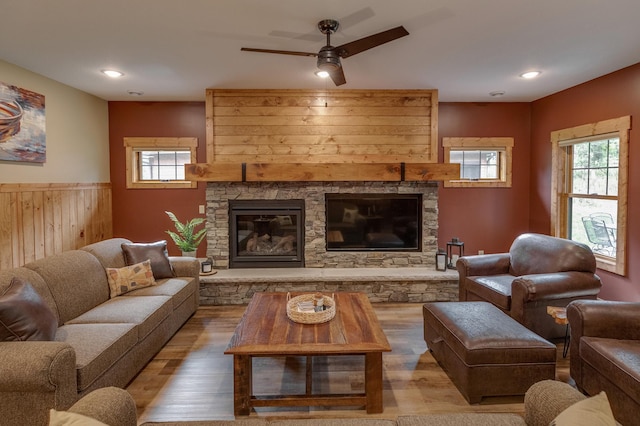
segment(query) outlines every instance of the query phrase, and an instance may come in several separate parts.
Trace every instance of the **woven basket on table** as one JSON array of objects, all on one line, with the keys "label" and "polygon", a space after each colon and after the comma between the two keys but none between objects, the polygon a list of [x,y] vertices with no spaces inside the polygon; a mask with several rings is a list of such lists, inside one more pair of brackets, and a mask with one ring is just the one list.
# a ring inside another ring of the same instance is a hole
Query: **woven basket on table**
[{"label": "woven basket on table", "polygon": [[313,301],[315,297],[313,293],[291,297],[290,293],[287,293],[287,305],[286,309],[287,315],[294,322],[306,324],[317,324],[330,321],[335,315],[336,311],[336,307],[335,300],[331,297],[324,295],[323,294],[325,310],[318,312],[300,312],[297,307],[297,303],[304,302]]}]

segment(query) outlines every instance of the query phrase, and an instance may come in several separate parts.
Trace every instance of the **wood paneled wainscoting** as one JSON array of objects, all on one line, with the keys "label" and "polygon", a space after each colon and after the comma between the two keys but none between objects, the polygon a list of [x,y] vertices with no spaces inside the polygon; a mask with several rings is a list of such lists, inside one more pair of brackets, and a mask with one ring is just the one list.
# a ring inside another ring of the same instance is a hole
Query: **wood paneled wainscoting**
[{"label": "wood paneled wainscoting", "polygon": [[51,184],[0,184],[0,269],[17,267],[38,259],[68,250],[76,249],[88,244],[112,237],[112,200],[110,183],[53,183]]}]

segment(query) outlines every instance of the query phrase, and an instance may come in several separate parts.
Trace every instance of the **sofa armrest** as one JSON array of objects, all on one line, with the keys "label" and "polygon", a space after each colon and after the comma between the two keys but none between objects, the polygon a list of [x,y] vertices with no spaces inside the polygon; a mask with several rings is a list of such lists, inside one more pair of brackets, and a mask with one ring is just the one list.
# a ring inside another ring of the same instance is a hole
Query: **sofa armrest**
[{"label": "sofa armrest", "polygon": [[571,405],[586,398],[583,394],[568,384],[563,382],[551,380],[545,380],[536,383],[531,386],[526,393],[524,398],[525,412],[525,421],[528,426],[548,426],[554,418]]},{"label": "sofa armrest", "polygon": [[524,303],[535,301],[546,300],[576,298],[583,298],[597,295],[601,287],[601,282],[598,276],[588,272],[582,272],[571,271],[567,272],[563,272],[543,274],[526,275],[516,278],[512,283],[512,303],[519,303],[517,301]]},{"label": "sofa armrest", "polygon": [[199,278],[200,268],[200,262],[196,258],[190,257],[173,256],[169,256],[170,262],[175,272],[176,276],[183,277],[190,277]]},{"label": "sofa armrest", "polygon": [[130,394],[125,390],[115,387],[108,387],[95,390],[86,395],[74,404],[68,411],[83,415],[99,421],[110,426],[136,426],[137,422],[136,406],[134,401]]},{"label": "sofa armrest", "polygon": [[567,308],[567,317],[571,326],[572,340],[576,341],[583,336],[600,337],[629,340],[640,340],[640,328],[637,324],[637,319],[640,315],[640,302],[623,302],[599,300],[578,300],[570,303]]},{"label": "sofa armrest", "polygon": [[25,342],[0,342],[0,393],[2,393],[2,402],[0,406],[0,423],[7,424],[46,424],[49,409],[66,410],[78,399],[76,364],[76,357],[75,352],[70,345],[60,342],[27,341]]}]

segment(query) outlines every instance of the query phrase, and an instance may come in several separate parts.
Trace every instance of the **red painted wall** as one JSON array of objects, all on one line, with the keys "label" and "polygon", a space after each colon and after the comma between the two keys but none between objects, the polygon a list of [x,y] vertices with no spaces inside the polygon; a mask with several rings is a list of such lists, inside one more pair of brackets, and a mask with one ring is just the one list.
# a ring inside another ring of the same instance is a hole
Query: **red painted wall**
[{"label": "red painted wall", "polygon": [[[477,254],[479,249],[489,253],[506,252],[516,236],[529,230],[529,193],[530,103],[439,103],[439,135],[441,148],[442,137],[514,137],[512,188],[444,188],[440,183],[439,200],[439,232],[438,245],[444,249],[452,237],[457,237],[465,243],[465,255]],[[443,160],[442,147],[441,149],[439,161]]]},{"label": "red painted wall", "polygon": [[632,128],[630,133],[627,242],[628,270],[627,278],[603,271],[597,271],[603,282],[601,297],[605,299],[640,301],[640,262],[636,261],[640,253],[640,225],[636,219],[640,216],[640,151],[640,131],[634,123],[640,116],[640,63],[632,66],[533,102],[532,109],[531,163],[530,212],[530,228],[535,232],[550,233],[550,212],[551,152],[550,135],[552,131],[584,124],[628,115],[632,115]]},{"label": "red painted wall", "polygon": [[[198,213],[198,205],[205,205],[205,183],[200,182],[197,189],[126,189],[124,137],[198,137],[197,162],[206,162],[205,135],[205,102],[109,102],[110,167],[113,203],[113,226],[114,236],[124,237],[136,242],[149,242],[164,239],[168,240],[168,247],[170,255],[180,255],[180,251],[164,231],[175,228],[164,211],[173,211],[182,222],[195,217],[205,217]],[[198,249],[197,256],[206,257],[206,243],[202,242]]]},{"label": "red painted wall", "polygon": [[[549,140],[550,131],[625,115],[640,117],[640,64],[530,103],[439,103],[439,137],[476,137],[514,137],[513,164],[513,184],[511,188],[440,188],[439,207],[439,246],[444,247],[453,236],[465,241],[465,254],[476,254],[480,249],[488,253],[506,252],[516,236],[523,232],[549,233],[550,170],[551,148]],[[199,183],[197,189],[163,190],[127,190],[125,184],[125,165],[123,136],[187,136],[199,138],[198,162],[205,162],[205,104],[198,102],[109,102],[111,174],[113,193],[113,234],[137,241],[151,241],[168,238],[164,231],[173,227],[163,211],[172,210],[182,219],[199,216],[198,205],[205,204],[205,183]],[[640,300],[640,263],[633,262],[640,252],[640,227],[634,219],[640,212],[640,170],[633,164],[640,164],[640,150],[635,148],[640,141],[640,131],[631,129],[627,253],[629,270],[627,278],[599,270],[604,285],[601,297],[616,300]],[[171,241],[169,247],[171,255],[180,253]],[[205,243],[198,250],[198,256],[205,256]]]}]

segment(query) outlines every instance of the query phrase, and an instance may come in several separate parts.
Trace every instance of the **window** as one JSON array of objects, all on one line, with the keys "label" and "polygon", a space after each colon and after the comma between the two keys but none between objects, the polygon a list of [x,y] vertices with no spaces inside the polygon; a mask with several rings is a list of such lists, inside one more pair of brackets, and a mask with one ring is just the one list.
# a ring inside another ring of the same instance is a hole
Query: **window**
[{"label": "window", "polygon": [[461,167],[459,180],[444,181],[444,187],[510,187],[512,178],[512,158],[513,138],[499,138],[443,138],[444,158],[445,163],[458,163]]},{"label": "window", "polygon": [[185,164],[196,163],[197,138],[137,138],[129,137],[124,139],[124,144],[126,151],[126,168],[127,188],[196,188],[198,183],[185,180]]},{"label": "window", "polygon": [[598,268],[622,275],[626,273],[625,250],[628,160],[628,131],[630,127],[630,117],[624,117],[551,132],[553,169],[552,174],[552,199],[551,214],[552,234],[584,243],[590,247],[596,256]]}]

